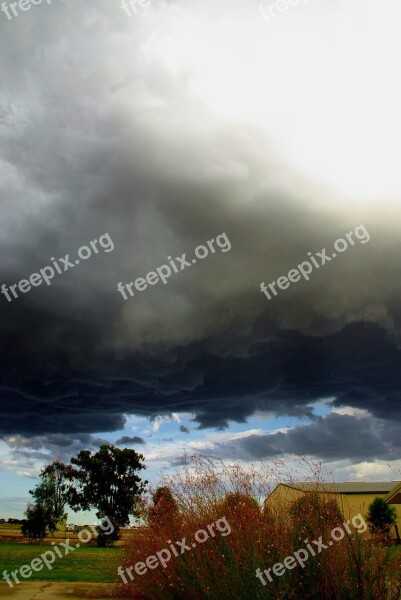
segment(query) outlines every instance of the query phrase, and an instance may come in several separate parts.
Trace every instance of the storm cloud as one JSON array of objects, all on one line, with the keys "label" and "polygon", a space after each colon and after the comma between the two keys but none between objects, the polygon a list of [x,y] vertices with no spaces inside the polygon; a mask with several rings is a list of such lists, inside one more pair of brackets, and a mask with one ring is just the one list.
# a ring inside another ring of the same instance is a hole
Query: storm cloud
[{"label": "storm cloud", "polygon": [[[401,418],[401,272],[400,203],[353,203],[329,186],[313,181],[282,157],[268,133],[251,122],[223,118],[193,95],[190,73],[161,59],[175,18],[186,19],[191,10],[205,18],[199,6],[161,2],[134,22],[104,1],[88,2],[84,9],[75,1],[37,9],[0,25],[4,49],[0,61],[4,91],[0,114],[3,215],[0,234],[0,282],[10,286],[51,264],[51,258],[77,254],[78,248],[108,231],[115,247],[111,253],[101,253],[10,302],[1,295],[0,435],[16,437],[10,448],[24,452],[23,438],[38,455],[43,452],[42,436],[50,435],[47,448],[76,452],[77,444],[92,446],[97,433],[122,430],[126,415],[155,416],[192,413],[196,427],[224,429],[233,421],[243,423],[257,411],[268,414],[311,418],[313,422],[286,433],[252,437],[221,447],[222,453],[253,457],[277,456],[286,453],[308,453],[327,458],[387,458],[392,447],[399,454],[399,431],[393,423]],[[272,282],[308,258],[307,253],[333,248],[334,241],[362,224],[369,230],[370,243],[357,244],[311,275],[268,301],[259,288],[261,281]],[[131,282],[176,256],[192,255],[195,247],[225,232],[232,246],[230,252],[210,254],[205,260],[125,301],[117,291],[118,282]],[[364,418],[333,414],[323,419],[314,416],[311,404],[322,398],[332,398],[335,409],[346,406],[369,411]],[[230,19],[247,11],[243,2],[223,3]],[[117,444],[145,442],[137,436],[117,440]],[[268,87],[270,65],[263,76]]]},{"label": "storm cloud", "polygon": [[318,417],[312,424],[304,425],[299,425],[286,431],[282,431],[266,435],[255,435],[224,443],[217,443],[212,453],[225,458],[235,458],[243,460],[271,459],[288,455],[306,455],[323,459],[330,462],[345,459],[352,457],[355,462],[369,461],[374,459],[389,460],[395,460],[401,458],[401,426],[398,422],[390,424],[385,420],[373,419],[368,416],[362,418],[351,415],[333,413],[324,418]]}]

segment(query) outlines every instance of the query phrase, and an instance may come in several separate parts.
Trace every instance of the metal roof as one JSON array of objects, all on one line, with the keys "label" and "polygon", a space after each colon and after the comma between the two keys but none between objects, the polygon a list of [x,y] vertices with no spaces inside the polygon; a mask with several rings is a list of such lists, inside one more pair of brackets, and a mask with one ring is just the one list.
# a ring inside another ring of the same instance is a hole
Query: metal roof
[{"label": "metal roof", "polygon": [[344,494],[361,493],[383,493],[387,494],[399,485],[400,481],[387,481],[383,482],[354,482],[324,483],[302,482],[286,483],[283,485],[302,491],[317,491],[331,493],[340,493]]},{"label": "metal roof", "polygon": [[401,483],[397,484],[386,497],[385,500],[390,503],[393,504],[401,504]]}]

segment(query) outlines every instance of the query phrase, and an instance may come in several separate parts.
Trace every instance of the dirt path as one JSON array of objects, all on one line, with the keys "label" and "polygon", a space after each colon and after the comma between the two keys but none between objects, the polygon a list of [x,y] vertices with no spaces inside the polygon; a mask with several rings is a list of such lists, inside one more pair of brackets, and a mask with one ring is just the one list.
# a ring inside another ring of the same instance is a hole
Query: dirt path
[{"label": "dirt path", "polygon": [[53,582],[23,582],[19,585],[15,585],[12,589],[4,582],[0,582],[0,598],[6,600],[102,600],[108,597],[112,587],[102,584],[65,582],[67,583]]}]

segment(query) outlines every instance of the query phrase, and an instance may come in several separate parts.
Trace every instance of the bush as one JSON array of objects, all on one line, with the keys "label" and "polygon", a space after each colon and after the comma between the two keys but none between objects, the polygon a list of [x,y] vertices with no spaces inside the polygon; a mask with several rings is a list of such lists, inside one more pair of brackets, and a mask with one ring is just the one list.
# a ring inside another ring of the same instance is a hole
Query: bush
[{"label": "bush", "polygon": [[382,539],[385,543],[389,542],[391,525],[392,526],[396,524],[397,514],[395,508],[389,505],[383,498],[376,497],[369,507],[367,518],[371,532],[378,537]]},{"label": "bush", "polygon": [[[165,482],[179,511],[180,519],[153,519],[152,514],[153,500],[143,512],[144,526],[136,529],[128,539],[125,547],[123,568],[131,568],[132,581],[126,576],[127,584],[118,586],[116,596],[146,600],[228,600],[234,598],[254,600],[270,599],[279,600],[398,600],[401,589],[401,554],[389,555],[388,549],[375,546],[353,530],[351,534],[346,532],[340,541],[328,546],[331,530],[342,525],[343,519],[338,506],[330,497],[312,493],[305,494],[289,509],[261,509],[262,502],[284,477],[288,482],[288,472],[282,473],[281,465],[267,466],[262,470],[247,469],[215,460],[195,457],[185,468]],[[263,585],[256,575],[256,570],[272,567],[305,546],[306,542],[319,539],[327,545],[327,549],[310,556],[303,567],[296,566]],[[166,548],[171,555],[164,568],[151,562],[152,568],[140,567],[138,576],[134,566]],[[174,557],[171,544],[184,538],[188,549]]]},{"label": "bush", "polygon": [[161,525],[175,519],[179,518],[179,509],[170,489],[167,485],[156,489],[152,496],[153,505],[148,508],[147,515],[147,520],[149,524],[154,526]]},{"label": "bush", "polygon": [[341,511],[337,501],[329,495],[317,491],[317,490],[304,494],[294,501],[290,508],[289,513],[292,520],[293,528],[298,537],[298,542],[308,537],[312,539],[320,534],[323,530],[332,529],[343,521]]}]

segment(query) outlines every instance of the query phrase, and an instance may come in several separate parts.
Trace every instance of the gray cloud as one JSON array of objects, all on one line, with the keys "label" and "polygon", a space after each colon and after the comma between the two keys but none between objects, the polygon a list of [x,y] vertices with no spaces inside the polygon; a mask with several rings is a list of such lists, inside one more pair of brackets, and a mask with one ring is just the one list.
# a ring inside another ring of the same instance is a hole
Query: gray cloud
[{"label": "gray cloud", "polygon": [[[5,51],[0,59],[4,94],[0,112],[1,162],[5,171],[0,190],[4,203],[4,222],[0,238],[1,283],[13,284],[48,264],[51,257],[75,253],[80,246],[108,231],[115,245],[114,252],[97,256],[10,303],[1,295],[0,434],[31,437],[30,446],[14,445],[14,451],[63,456],[93,442],[90,433],[122,429],[126,414],[148,415],[191,412],[199,426],[225,428],[231,419],[242,423],[257,410],[272,414],[313,417],[309,403],[323,397],[335,396],[335,404],[367,408],[376,419],[390,423],[400,418],[401,239],[399,234],[400,208],[395,202],[385,211],[372,206],[341,203],[331,190],[312,185],[281,160],[269,138],[254,125],[219,118],[191,96],[188,73],[176,74],[152,53],[155,21],[137,20],[132,36],[132,22],[116,7],[99,0],[83,9],[77,1],[42,6],[9,23],[1,22]],[[383,439],[375,436],[367,419],[360,438],[346,444],[336,429],[351,422],[332,417],[295,432],[266,440],[268,451],[311,453],[326,442],[317,430],[327,428],[331,445],[321,453],[359,455],[366,454],[387,455]],[[126,302],[116,292],[117,281],[131,281],[165,262],[167,256],[178,256],[224,231],[228,234],[233,249],[215,255]],[[310,281],[295,284],[270,302],[259,292],[259,283],[279,278],[307,257],[307,251],[317,252],[363,222],[372,241],[354,247],[312,275]],[[168,27],[175,6],[162,2],[159,25]],[[229,2],[224,10],[243,10],[239,2]],[[252,451],[257,454],[261,440],[255,439]]]},{"label": "gray cloud", "polygon": [[278,432],[266,435],[255,435],[224,443],[217,443],[216,448],[212,453],[222,457],[237,458],[246,460],[265,459],[273,458],[290,454],[311,456],[330,461],[352,458],[355,462],[370,461],[374,459],[391,460],[401,458],[401,425],[397,423],[390,424],[386,420],[332,413],[325,418],[319,417],[311,424],[294,427],[285,432]]},{"label": "gray cloud", "polygon": [[33,461],[37,460],[50,462],[56,460],[69,461],[72,456],[74,456],[83,449],[96,449],[103,444],[108,444],[107,440],[88,434],[49,434],[45,436],[30,436],[28,437],[20,435],[6,436],[0,436],[0,439],[7,443],[11,451],[13,457],[21,461],[28,461],[29,465],[33,465]]},{"label": "gray cloud", "polygon": [[132,436],[134,437],[126,436],[122,436],[122,437],[117,440],[116,440],[115,444],[120,446],[138,444],[145,444],[145,440],[142,438],[138,436]]}]

